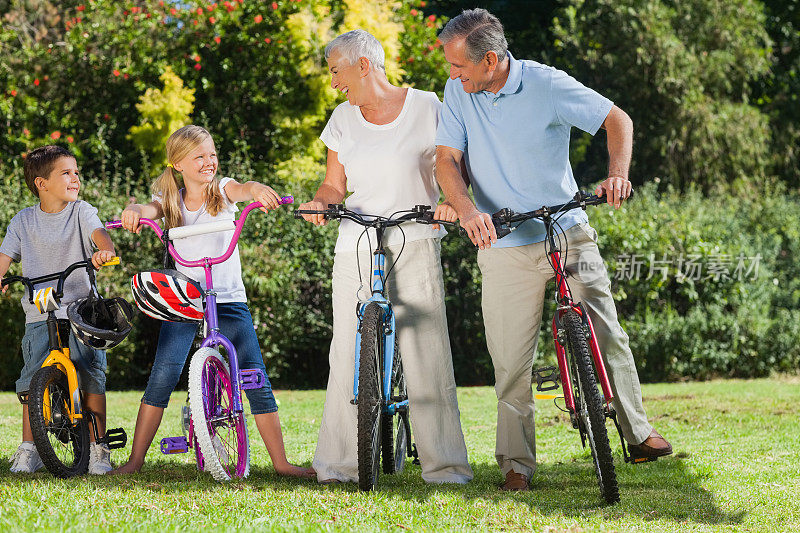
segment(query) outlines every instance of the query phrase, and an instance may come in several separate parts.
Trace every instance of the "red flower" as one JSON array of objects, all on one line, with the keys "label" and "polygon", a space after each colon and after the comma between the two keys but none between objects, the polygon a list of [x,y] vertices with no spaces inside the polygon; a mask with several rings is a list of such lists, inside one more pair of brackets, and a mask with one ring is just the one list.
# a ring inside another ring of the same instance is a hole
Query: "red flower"
[{"label": "red flower", "polygon": [[76,23],[80,23],[82,22],[82,18],[80,17],[78,17],[74,20],[76,20]]},{"label": "red flower", "polygon": [[164,8],[165,4],[164,0],[160,0],[159,2],[159,6]]},{"label": "red flower", "polygon": [[49,76],[47,75],[46,74],[43,78],[44,81],[48,81],[49,80]]},{"label": "red flower", "polygon": [[214,24],[216,21],[215,17],[209,17],[209,22],[212,24]]},{"label": "red flower", "polygon": [[112,72],[115,77],[119,77],[120,75],[120,71],[116,69],[114,69],[113,72]]},{"label": "red flower", "polygon": [[26,128],[23,129],[23,134],[26,136],[30,135],[30,131]]},{"label": "red flower", "polygon": [[38,78],[36,79],[35,79],[33,83],[35,87],[36,86],[39,86],[40,82]]},{"label": "red flower", "polygon": [[110,117],[109,114],[104,114],[103,117],[104,120],[109,120]]},{"label": "red flower", "polygon": [[14,97],[17,95],[17,91],[12,89],[10,92],[11,96]]},{"label": "red flower", "polygon": [[52,138],[50,139],[56,140],[60,138],[61,136],[61,132],[56,130],[57,131],[52,132],[50,136]]},{"label": "red flower", "polygon": [[426,7],[426,3],[425,1],[421,1],[420,3],[420,7]]},{"label": "red flower", "polygon": [[177,10],[175,8],[171,8],[170,10],[170,14],[174,16],[175,15],[177,14]]},{"label": "red flower", "polygon": [[434,22],[436,20],[436,16],[432,14],[433,15],[429,15],[428,18],[429,21]]},{"label": "red flower", "polygon": [[68,143],[72,143],[74,142],[74,138],[71,136],[67,136],[66,139]]},{"label": "red flower", "polygon": [[198,24],[198,20],[195,19],[192,21],[194,25],[197,25]]},{"label": "red flower", "polygon": [[196,11],[198,15],[203,15],[203,9],[198,7]]},{"label": "red flower", "polygon": [[277,2],[272,2],[271,6],[273,10],[277,10],[278,9],[278,5]]},{"label": "red flower", "polygon": [[414,62],[414,58],[413,57],[409,57],[407,61],[408,63],[412,63]]},{"label": "red flower", "polygon": [[199,62],[201,61],[201,57],[197,54],[192,58],[197,62]]},{"label": "red flower", "polygon": [[254,21],[256,24],[261,23],[263,19],[262,15],[259,14],[254,17]]},{"label": "red flower", "polygon": [[194,66],[194,69],[200,71],[202,67],[200,63],[196,63]]},{"label": "red flower", "polygon": [[129,79],[129,74],[127,73],[126,72],[123,76],[125,80]]},{"label": "red flower", "polygon": [[85,10],[85,6],[84,5],[80,5],[76,7],[77,11],[82,12]]},{"label": "red flower", "polygon": [[271,43],[271,39],[268,37],[264,39],[264,42],[268,44]]},{"label": "red flower", "polygon": [[418,11],[416,9],[412,9],[411,8],[410,13],[412,16],[416,16],[418,15]]},{"label": "red flower", "polygon": [[23,152],[22,154],[21,152],[21,156],[24,160],[27,156],[27,152]]},{"label": "red flower", "polygon": [[214,39],[214,40],[218,45],[221,41],[221,38],[219,36],[215,36]]}]

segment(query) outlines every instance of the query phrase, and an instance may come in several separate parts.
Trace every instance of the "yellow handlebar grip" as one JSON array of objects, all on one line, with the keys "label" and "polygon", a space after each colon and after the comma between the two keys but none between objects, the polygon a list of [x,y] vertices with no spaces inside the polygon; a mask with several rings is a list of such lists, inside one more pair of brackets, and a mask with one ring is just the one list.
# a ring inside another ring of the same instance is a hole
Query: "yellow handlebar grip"
[{"label": "yellow handlebar grip", "polygon": [[120,263],[120,257],[116,256],[110,260],[102,264],[101,266],[112,266],[119,265]]}]

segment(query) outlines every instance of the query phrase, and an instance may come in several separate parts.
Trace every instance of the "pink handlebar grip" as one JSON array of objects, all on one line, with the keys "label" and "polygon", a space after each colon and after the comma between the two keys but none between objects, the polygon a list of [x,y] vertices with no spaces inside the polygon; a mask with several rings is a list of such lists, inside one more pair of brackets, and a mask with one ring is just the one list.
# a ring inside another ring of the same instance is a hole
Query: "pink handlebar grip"
[{"label": "pink handlebar grip", "polygon": [[288,204],[292,204],[295,198],[291,195],[287,196],[285,196],[280,199],[279,204],[284,205]]},{"label": "pink handlebar grip", "polygon": [[117,229],[122,228],[122,224],[121,220],[116,220],[114,221],[110,221],[105,224],[105,228],[108,229]]}]

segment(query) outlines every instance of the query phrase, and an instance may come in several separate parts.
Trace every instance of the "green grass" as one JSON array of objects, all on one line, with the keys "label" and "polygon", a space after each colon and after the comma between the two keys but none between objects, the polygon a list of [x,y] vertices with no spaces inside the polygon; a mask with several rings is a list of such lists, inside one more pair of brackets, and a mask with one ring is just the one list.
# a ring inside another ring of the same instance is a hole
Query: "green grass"
[{"label": "green grass", "polygon": [[[46,472],[29,475],[10,475],[8,461],[20,440],[20,408],[13,393],[0,393],[0,526],[9,531],[23,529],[74,530],[100,529],[129,530],[227,529],[290,530],[326,529],[389,530],[489,529],[551,531],[730,531],[797,531],[800,527],[800,443],[797,407],[800,403],[800,378],[782,378],[770,380],[645,385],[645,406],[657,429],[673,443],[675,456],[638,466],[622,465],[618,441],[614,443],[622,502],[614,506],[602,506],[588,455],[580,449],[578,434],[567,427],[564,416],[548,400],[537,403],[538,466],[530,493],[505,494],[496,489],[502,479],[494,461],[495,400],[492,388],[459,388],[462,422],[476,479],[466,486],[430,486],[421,481],[419,467],[409,465],[403,475],[382,477],[379,491],[362,495],[351,485],[323,487],[309,481],[288,480],[276,477],[262,443],[255,440],[252,474],[246,481],[220,485],[197,471],[189,455],[162,456],[154,446],[141,475],[56,480]],[[324,395],[323,391],[277,392],[289,459],[308,465],[313,455]],[[109,425],[133,429],[140,392],[109,393]],[[175,393],[158,437],[180,434],[178,417],[185,393]],[[112,459],[120,462],[128,450],[114,452]],[[251,419],[250,435],[257,435]]]}]

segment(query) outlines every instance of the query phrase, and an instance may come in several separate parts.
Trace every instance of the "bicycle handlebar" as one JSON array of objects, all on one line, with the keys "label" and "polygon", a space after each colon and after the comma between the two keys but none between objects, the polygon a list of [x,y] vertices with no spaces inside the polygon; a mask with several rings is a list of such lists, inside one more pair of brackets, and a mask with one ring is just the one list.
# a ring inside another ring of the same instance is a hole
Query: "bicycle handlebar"
[{"label": "bicycle handlebar", "polygon": [[[440,224],[448,226],[455,226],[457,223],[434,219],[430,206],[426,205],[416,205],[413,209],[397,218],[387,217],[376,215],[360,214],[354,211],[348,209],[342,204],[329,204],[328,209],[322,210],[302,210],[298,209],[293,212],[295,218],[300,219],[303,214],[322,214],[326,220],[343,219],[347,219],[353,221],[362,226],[376,228],[380,227],[385,228],[397,226],[405,222],[413,220],[421,224]],[[370,217],[366,220],[364,217]]]},{"label": "bicycle handlebar", "polygon": [[41,283],[58,280],[55,296],[59,299],[63,296],[63,287],[67,277],[77,269],[84,268],[88,269],[92,265],[91,260],[84,260],[72,264],[63,271],[57,273],[31,278],[20,276],[7,276],[2,279],[2,287],[6,287],[16,282],[22,283],[28,289],[29,297],[29,302],[33,305],[34,291],[34,285]]},{"label": "bicycle handlebar", "polygon": [[[522,222],[534,218],[544,219],[558,213],[563,213],[570,210],[579,208],[585,210],[588,205],[601,205],[607,202],[607,198],[605,194],[599,196],[594,194],[590,195],[584,191],[579,191],[572,200],[566,203],[550,206],[544,206],[536,210],[523,213],[517,213],[508,208],[504,208],[493,214],[492,215],[492,221],[495,227],[498,239],[502,238],[511,233],[514,229],[506,227],[509,223],[518,222]],[[634,191],[631,189],[628,199],[634,197]]]},{"label": "bicycle handlebar", "polygon": [[[245,219],[255,209],[265,207],[259,202],[253,202],[246,206],[237,221],[220,221],[194,225],[184,226],[163,230],[158,223],[153,220],[141,217],[138,224],[150,227],[162,241],[164,241],[170,254],[178,264],[188,267],[203,267],[207,262],[212,265],[224,262],[232,255],[243,227]],[[214,258],[206,258],[190,261],[182,258],[174,248],[170,241],[198,235],[234,230],[234,234],[226,252],[221,256]],[[122,228],[122,223],[119,219],[106,223],[105,228],[110,229],[117,229]],[[279,204],[284,205],[293,203],[294,197],[290,195],[281,198]]]}]

